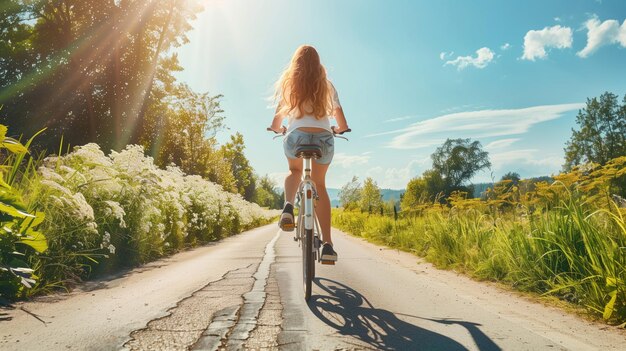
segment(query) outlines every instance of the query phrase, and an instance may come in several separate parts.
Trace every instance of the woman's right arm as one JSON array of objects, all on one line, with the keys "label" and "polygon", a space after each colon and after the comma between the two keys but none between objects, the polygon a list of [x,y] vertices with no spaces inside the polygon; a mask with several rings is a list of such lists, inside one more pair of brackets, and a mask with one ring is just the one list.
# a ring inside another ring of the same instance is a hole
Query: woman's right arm
[{"label": "woman's right arm", "polygon": [[338,129],[337,127],[335,132],[339,133],[343,132],[349,128],[344,114],[343,111],[342,107],[338,106],[340,107],[336,107],[333,111],[333,116],[337,122]]},{"label": "woman's right arm", "polygon": [[329,82],[330,83],[332,102],[333,107],[332,114],[333,118],[337,121],[337,128],[335,128],[335,133],[341,133],[349,128],[340,102],[339,103],[339,98],[336,89],[333,84]]}]

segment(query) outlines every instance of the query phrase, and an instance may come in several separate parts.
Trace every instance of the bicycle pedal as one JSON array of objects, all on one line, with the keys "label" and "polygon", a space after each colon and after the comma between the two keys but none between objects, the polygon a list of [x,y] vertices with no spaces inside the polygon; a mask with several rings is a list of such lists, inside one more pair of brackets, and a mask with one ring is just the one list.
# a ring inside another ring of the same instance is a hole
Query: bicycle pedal
[{"label": "bicycle pedal", "polygon": [[283,223],[281,227],[282,230],[285,231],[293,231],[295,229],[295,225],[293,224]]},{"label": "bicycle pedal", "polygon": [[335,265],[335,262],[337,261],[321,260],[321,264],[326,265]]}]

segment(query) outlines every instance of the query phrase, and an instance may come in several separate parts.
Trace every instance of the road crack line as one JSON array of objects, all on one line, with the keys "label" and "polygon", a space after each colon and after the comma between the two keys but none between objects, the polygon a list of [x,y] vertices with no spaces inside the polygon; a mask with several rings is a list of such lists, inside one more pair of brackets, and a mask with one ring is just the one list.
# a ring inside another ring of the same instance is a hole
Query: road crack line
[{"label": "road crack line", "polygon": [[[253,276],[254,282],[252,289],[242,295],[243,303],[229,318],[217,319],[211,323],[203,335],[192,348],[192,350],[215,350],[219,349],[236,350],[244,349],[244,343],[250,338],[251,332],[256,329],[258,322],[260,312],[266,301],[266,288],[272,265],[275,259],[275,251],[274,246],[281,234],[280,230],[273,239],[266,245],[265,252],[262,260]],[[223,327],[228,327],[225,333]],[[221,331],[216,334],[216,330]]]},{"label": "road crack line", "polygon": [[189,296],[181,300],[173,307],[168,310],[165,316],[152,320],[143,328],[130,333],[131,339],[123,345],[126,349],[135,350],[188,350],[203,334],[214,318],[222,317],[226,313],[234,314],[243,302],[242,294],[251,289],[254,283],[252,276],[259,264],[250,264],[241,268],[228,271],[219,279],[209,283]]}]

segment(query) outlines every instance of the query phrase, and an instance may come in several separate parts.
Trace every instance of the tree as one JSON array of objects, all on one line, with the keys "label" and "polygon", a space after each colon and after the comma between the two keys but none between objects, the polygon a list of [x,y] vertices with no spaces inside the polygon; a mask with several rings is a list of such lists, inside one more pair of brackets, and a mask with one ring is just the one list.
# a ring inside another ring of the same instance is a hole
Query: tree
[{"label": "tree", "polygon": [[429,198],[426,187],[427,186],[426,182],[423,178],[419,177],[415,177],[408,182],[404,195],[402,196],[401,205],[402,210],[408,210],[424,202]]},{"label": "tree", "polygon": [[367,211],[370,213],[378,209],[382,206],[382,201],[380,188],[378,187],[376,182],[370,177],[367,177],[364,182],[360,192],[360,207],[362,211]]},{"label": "tree", "polygon": [[277,192],[276,183],[267,175],[258,178],[256,187],[255,194],[253,201],[263,207],[267,207],[271,209],[281,209],[283,200],[281,194]]},{"label": "tree", "polygon": [[164,166],[171,163],[178,165],[185,173],[200,175],[208,179],[212,170],[210,160],[217,151],[217,143],[214,137],[217,131],[224,128],[219,101],[222,95],[212,96],[206,93],[202,94],[194,92],[185,85],[181,85],[169,107],[163,105],[164,111],[159,115],[154,115],[149,110],[151,131],[145,131],[147,136],[143,143],[146,149],[156,153],[157,164]]},{"label": "tree", "polygon": [[357,177],[353,176],[352,180],[344,185],[340,190],[339,195],[341,206],[345,209],[353,209],[358,207],[360,202],[361,194],[361,187]]},{"label": "tree", "polygon": [[427,196],[427,200],[432,201],[436,201],[446,196],[448,190],[447,189],[446,181],[438,171],[432,169],[424,172],[422,176],[424,180],[425,184],[425,195]]},{"label": "tree", "polygon": [[610,160],[617,157],[626,155],[626,94],[620,107],[618,100],[618,95],[606,92],[598,98],[587,99],[586,107],[579,111],[576,120],[579,130],[572,129],[572,135],[565,148],[565,163],[563,167],[565,171],[571,170],[574,166],[590,162],[604,165]]},{"label": "tree", "polygon": [[509,172],[507,173],[501,177],[501,181],[505,180],[509,180],[515,185],[517,185],[521,179],[520,175],[516,172]]},{"label": "tree", "polygon": [[248,201],[252,201],[256,186],[256,180],[253,170],[244,154],[245,145],[242,134],[237,133],[231,136],[231,141],[221,146],[221,151],[225,162],[230,165],[232,173],[235,179],[236,192],[240,194]]},{"label": "tree", "polygon": [[170,54],[172,48],[187,42],[186,32],[191,29],[190,22],[200,9],[200,0],[134,0],[112,1],[46,0],[5,0],[0,8],[0,104],[5,106],[0,112],[0,123],[19,120],[17,133],[29,135],[47,126],[47,131],[37,142],[49,150],[57,149],[60,135],[71,145],[97,142],[106,150],[113,148],[119,149],[129,142],[136,143],[143,139],[149,113],[162,110],[154,107],[162,105],[159,86],[174,78],[171,73],[179,68],[176,55]]},{"label": "tree", "polygon": [[464,183],[468,181],[479,171],[491,166],[488,156],[488,152],[483,150],[479,141],[471,141],[471,139],[447,139],[445,143],[434,152],[431,156],[433,163],[433,169],[441,175],[446,184],[446,196],[453,191],[462,189],[466,191],[463,187]]}]

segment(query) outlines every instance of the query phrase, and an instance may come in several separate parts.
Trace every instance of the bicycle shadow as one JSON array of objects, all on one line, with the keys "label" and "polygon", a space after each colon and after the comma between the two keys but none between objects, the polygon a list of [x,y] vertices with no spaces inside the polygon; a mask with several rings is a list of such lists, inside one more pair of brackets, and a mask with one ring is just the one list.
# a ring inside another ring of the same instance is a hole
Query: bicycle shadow
[{"label": "bicycle shadow", "polygon": [[[376,308],[362,295],[353,289],[343,284],[327,278],[315,278],[314,283],[329,295],[313,295],[308,305],[310,309],[320,320],[337,330],[340,334],[353,336],[377,349],[384,350],[466,350],[468,349],[456,341],[444,335],[419,327],[400,319],[391,311]],[[468,329],[479,349],[493,351],[502,350],[478,328],[479,324],[463,321],[444,319],[433,319],[397,313],[400,315],[432,321],[444,324],[458,324]]]}]

